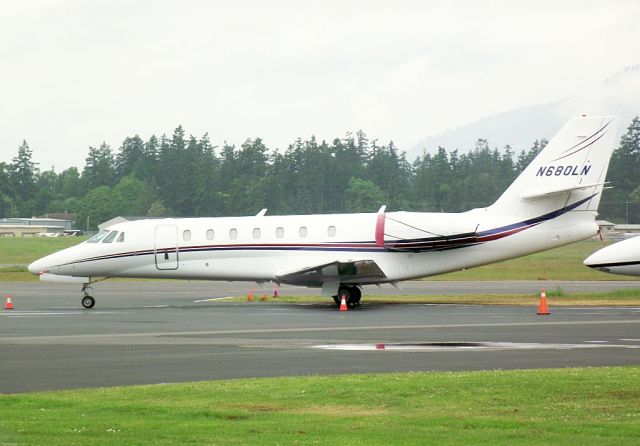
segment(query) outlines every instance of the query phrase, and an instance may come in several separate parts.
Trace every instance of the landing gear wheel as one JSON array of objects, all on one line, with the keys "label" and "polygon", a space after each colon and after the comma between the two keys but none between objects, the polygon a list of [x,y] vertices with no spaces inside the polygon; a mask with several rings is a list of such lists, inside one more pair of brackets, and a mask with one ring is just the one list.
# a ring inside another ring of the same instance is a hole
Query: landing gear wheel
[{"label": "landing gear wheel", "polygon": [[92,296],[88,295],[87,295],[83,297],[81,302],[83,307],[87,309],[88,309],[92,308],[95,304],[95,300]]},{"label": "landing gear wheel", "polygon": [[352,298],[351,292],[351,287],[347,286],[340,286],[338,292],[337,296],[333,296],[334,301],[339,308],[341,304],[342,297],[344,294],[347,305],[351,306],[353,306],[349,303]]},{"label": "landing gear wheel", "polygon": [[361,295],[361,291],[359,287],[357,286],[353,286],[352,289],[352,293],[351,297],[348,301],[349,304],[353,306],[358,306],[360,305]]},{"label": "landing gear wheel", "polygon": [[350,307],[358,306],[360,303],[361,295],[361,291],[357,286],[351,285],[344,285],[339,288],[337,296],[333,296],[334,301],[339,308],[343,294],[346,300],[347,305]]}]

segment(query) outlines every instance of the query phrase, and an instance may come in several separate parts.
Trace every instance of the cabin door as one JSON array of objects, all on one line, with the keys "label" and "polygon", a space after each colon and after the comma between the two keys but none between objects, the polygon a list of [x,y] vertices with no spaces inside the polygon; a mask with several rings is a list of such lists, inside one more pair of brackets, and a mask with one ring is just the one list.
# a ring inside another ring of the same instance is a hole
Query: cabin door
[{"label": "cabin door", "polygon": [[158,225],[155,229],[155,241],[154,250],[156,266],[158,270],[178,270],[179,254],[177,245],[178,235],[178,228],[174,225]]}]

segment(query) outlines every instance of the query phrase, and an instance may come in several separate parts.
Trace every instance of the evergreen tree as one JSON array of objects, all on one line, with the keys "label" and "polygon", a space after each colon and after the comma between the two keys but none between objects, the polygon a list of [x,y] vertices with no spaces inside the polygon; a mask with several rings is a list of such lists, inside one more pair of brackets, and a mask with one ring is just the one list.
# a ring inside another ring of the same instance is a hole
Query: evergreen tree
[{"label": "evergreen tree", "polygon": [[13,193],[10,182],[11,182],[10,174],[11,172],[10,166],[3,162],[0,162],[0,193],[9,196],[13,195]]},{"label": "evergreen tree", "polygon": [[[107,186],[100,186],[91,190],[82,198],[78,204],[77,217],[77,226],[90,230],[97,230],[97,225],[117,216],[125,214],[127,205],[125,200],[118,192]],[[85,227],[87,220],[89,221],[89,228]]]},{"label": "evergreen tree", "polygon": [[220,196],[217,192],[220,188],[219,166],[220,162],[214,152],[214,148],[211,144],[207,133],[196,142],[194,148],[196,155],[193,162],[194,188],[194,215],[201,216],[211,216],[220,215],[222,202]]},{"label": "evergreen tree", "polygon": [[[0,163],[0,217],[16,215],[30,216],[46,212],[79,211],[79,222],[89,214],[93,225],[102,222],[93,220],[120,214],[198,216],[250,215],[267,206],[270,214],[315,213],[354,211],[374,211],[385,203],[389,210],[407,210],[457,212],[492,203],[547,144],[545,139],[536,140],[532,147],[516,155],[509,145],[500,150],[490,147],[488,141],[480,138],[470,152],[448,151],[440,146],[435,153],[423,153],[411,165],[392,142],[380,146],[361,131],[330,142],[298,139],[283,152],[269,150],[260,138],[248,139],[239,148],[225,143],[217,156],[206,134],[199,138],[187,136],[182,126],[178,126],[170,137],[151,137],[146,142],[137,135],[125,138],[115,157],[107,143],[90,148],[81,177],[75,167],[56,174],[53,170],[39,173],[28,144],[23,142],[11,164]],[[634,118],[612,158],[608,178],[614,188],[605,191],[599,216],[619,221],[640,219],[640,208],[634,204],[640,199],[640,118]],[[116,207],[99,204],[99,200],[112,200]]]},{"label": "evergreen tree", "polygon": [[80,196],[82,191],[82,183],[79,172],[76,167],[70,167],[59,174],[57,181],[58,184],[56,188],[59,198],[64,199]]},{"label": "evergreen tree", "polygon": [[193,193],[188,187],[184,177],[185,173],[191,175],[192,173],[185,167],[188,163],[185,154],[186,143],[185,138],[185,132],[182,126],[178,126],[174,131],[170,140],[163,135],[160,142],[159,151],[158,170],[156,180],[159,189],[160,195],[168,208],[175,211],[178,216],[185,216],[192,215],[192,206],[190,199],[187,204],[183,202],[189,194]]},{"label": "evergreen tree", "polygon": [[412,173],[409,163],[407,162],[405,153],[399,154],[392,141],[386,146],[377,146],[375,141],[373,141],[370,148],[369,157],[366,167],[366,178],[375,183],[384,193],[386,198],[385,201],[390,210],[406,209],[410,189]]},{"label": "evergreen tree", "polygon": [[10,168],[4,162],[0,162],[0,218],[14,217],[18,216],[18,211],[12,198],[14,195],[11,188],[10,181]]},{"label": "evergreen tree", "polygon": [[607,177],[611,188],[604,191],[600,211],[601,218],[606,217],[618,222],[640,221],[640,213],[634,196],[630,195],[640,185],[640,117],[636,116],[632,121],[625,134],[621,138],[619,147],[613,152]]},{"label": "evergreen tree", "polygon": [[247,140],[236,153],[233,148],[228,146],[223,149],[223,157],[221,170],[227,185],[225,192],[226,203],[225,207],[231,215],[245,215],[257,212],[265,205],[265,192],[267,188],[266,176],[267,172],[267,149],[260,138]]},{"label": "evergreen tree", "polygon": [[20,215],[32,216],[35,211],[34,195],[38,173],[37,163],[32,161],[32,151],[24,139],[18,150],[18,155],[14,157],[9,169],[10,175],[9,182],[12,194],[15,198],[14,201]]},{"label": "evergreen tree", "polygon": [[57,184],[58,176],[53,170],[43,172],[38,176],[35,191],[36,191],[32,198],[34,203],[34,215],[40,215],[46,213],[49,209],[49,203],[57,198],[57,192],[56,188]]},{"label": "evergreen tree", "polygon": [[84,190],[89,191],[101,186],[113,187],[117,182],[115,166],[115,160],[110,146],[104,142],[97,148],[93,147],[89,147],[89,153],[86,159],[86,164],[83,170],[82,177]]},{"label": "evergreen tree", "polygon": [[522,172],[533,160],[548,143],[547,139],[540,139],[535,141],[532,147],[528,151],[524,150],[519,154],[517,161],[515,165],[518,173]]},{"label": "evergreen tree", "polygon": [[350,178],[345,195],[345,207],[347,212],[376,212],[385,202],[385,195],[379,187],[371,181],[358,178]]},{"label": "evergreen tree", "polygon": [[149,185],[138,179],[132,174],[121,179],[119,183],[115,186],[114,191],[122,197],[124,201],[124,205],[121,211],[123,215],[132,216],[144,216],[156,199],[154,192]]},{"label": "evergreen tree", "polygon": [[18,211],[13,200],[12,200],[10,196],[4,193],[0,192],[0,218],[18,217]]},{"label": "evergreen tree", "polygon": [[133,137],[127,137],[123,142],[116,157],[116,170],[117,178],[120,179],[135,172],[139,162],[142,161],[145,154],[145,145],[142,139],[137,134]]}]

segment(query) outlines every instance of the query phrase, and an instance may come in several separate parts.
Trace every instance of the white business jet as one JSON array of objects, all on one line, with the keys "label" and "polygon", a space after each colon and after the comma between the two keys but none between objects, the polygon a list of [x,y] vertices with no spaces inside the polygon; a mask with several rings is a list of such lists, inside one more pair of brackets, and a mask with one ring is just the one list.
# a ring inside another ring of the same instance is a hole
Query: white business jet
[{"label": "white business jet", "polygon": [[640,237],[633,237],[598,250],[590,256],[584,262],[585,265],[604,272],[623,275],[640,276]]},{"label": "white business jet", "polygon": [[569,121],[493,205],[459,213],[386,212],[384,206],[376,213],[277,216],[267,216],[265,209],[255,216],[224,218],[179,218],[132,221],[114,225],[81,244],[55,253],[31,263],[28,270],[44,280],[72,280],[82,284],[82,306],[90,309],[96,302],[86,289],[99,278],[127,277],[132,278],[159,278],[270,282],[321,288],[324,296],[333,296],[337,304],[343,295],[351,306],[360,303],[362,285],[399,282],[478,266],[553,248],[594,236],[598,232],[595,218],[616,136],[616,121],[614,117],[588,117],[582,116]]}]

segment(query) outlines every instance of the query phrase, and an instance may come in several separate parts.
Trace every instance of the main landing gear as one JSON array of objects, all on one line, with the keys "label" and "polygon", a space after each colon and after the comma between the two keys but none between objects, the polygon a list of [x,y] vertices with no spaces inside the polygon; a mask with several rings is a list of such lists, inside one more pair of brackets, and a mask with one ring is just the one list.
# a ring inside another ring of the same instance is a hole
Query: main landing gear
[{"label": "main landing gear", "polygon": [[93,287],[91,287],[89,283],[84,283],[82,289],[83,297],[81,303],[84,308],[89,309],[94,307],[95,303],[95,299],[88,293],[87,289],[93,289]]},{"label": "main landing gear", "polygon": [[344,294],[346,302],[349,307],[354,307],[360,305],[361,291],[359,287],[355,285],[340,285],[337,296],[333,296],[334,301],[339,308],[342,297]]}]

